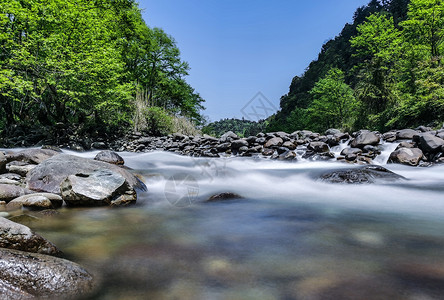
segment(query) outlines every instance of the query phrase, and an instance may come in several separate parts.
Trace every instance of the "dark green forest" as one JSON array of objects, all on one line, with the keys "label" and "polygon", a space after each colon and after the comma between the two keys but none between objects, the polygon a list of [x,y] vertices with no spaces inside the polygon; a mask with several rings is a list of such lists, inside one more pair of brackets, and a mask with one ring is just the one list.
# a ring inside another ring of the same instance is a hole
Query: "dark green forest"
[{"label": "dark green forest", "polygon": [[[173,38],[160,29],[149,27],[144,21],[136,2],[131,0],[9,0],[0,2],[0,133],[7,135],[12,128],[21,127],[62,128],[73,127],[81,133],[125,130],[131,128],[161,134],[173,130],[170,119],[176,116],[194,123],[202,121],[200,113],[204,100],[185,80],[190,66],[180,58],[180,52]],[[164,132],[152,126],[163,125]]]},{"label": "dark green forest", "polygon": [[312,62],[301,76],[295,76],[291,82],[289,93],[280,98],[280,111],[269,118],[268,132],[281,130],[289,132],[300,129],[320,131],[333,127],[348,130],[365,128],[378,130],[425,125],[438,126],[444,119],[444,70],[443,65],[444,43],[444,0],[373,0],[366,6],[358,8],[354,15],[352,24],[346,24],[338,36],[324,44],[316,60]]}]

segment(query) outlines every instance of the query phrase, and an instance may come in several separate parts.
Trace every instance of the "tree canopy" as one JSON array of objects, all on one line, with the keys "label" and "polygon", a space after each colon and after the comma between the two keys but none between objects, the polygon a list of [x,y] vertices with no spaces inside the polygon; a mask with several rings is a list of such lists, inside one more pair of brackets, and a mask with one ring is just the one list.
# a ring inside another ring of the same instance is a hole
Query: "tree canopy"
[{"label": "tree canopy", "polygon": [[134,101],[137,90],[143,90],[146,95],[144,101],[147,107],[158,106],[173,115],[182,115],[196,122],[200,121],[200,112],[204,101],[185,80],[190,66],[180,58],[180,52],[173,38],[160,29],[147,26],[142,17],[136,2],[132,0],[35,0],[31,1],[19,0],[9,0],[0,2],[0,130],[6,130],[14,125],[53,126],[59,124],[92,128],[102,127],[109,129],[116,127],[123,128],[132,123],[136,108]]}]

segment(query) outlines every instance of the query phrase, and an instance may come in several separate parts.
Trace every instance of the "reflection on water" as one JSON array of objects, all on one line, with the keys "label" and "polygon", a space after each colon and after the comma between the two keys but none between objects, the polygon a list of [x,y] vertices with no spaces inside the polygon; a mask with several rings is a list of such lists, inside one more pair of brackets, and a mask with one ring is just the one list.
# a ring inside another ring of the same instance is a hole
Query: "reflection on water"
[{"label": "reflection on water", "polygon": [[[442,192],[444,177],[444,167],[423,169],[394,166],[388,168],[410,179],[395,185],[329,185],[316,180],[317,174],[345,166],[332,163],[287,163],[248,159],[201,159],[177,156],[166,153],[123,154],[127,165],[143,176],[150,191],[140,196],[138,206],[122,209],[62,209],[59,214],[36,221],[30,220],[32,228],[55,243],[71,259],[83,265],[94,274],[100,284],[93,299],[443,299],[444,284],[444,203]],[[188,207],[177,207],[166,200],[165,191],[168,181],[174,174],[187,174],[194,179],[198,189],[198,197]],[[244,199],[215,203],[203,203],[206,198],[218,192],[232,192],[240,194]]]}]

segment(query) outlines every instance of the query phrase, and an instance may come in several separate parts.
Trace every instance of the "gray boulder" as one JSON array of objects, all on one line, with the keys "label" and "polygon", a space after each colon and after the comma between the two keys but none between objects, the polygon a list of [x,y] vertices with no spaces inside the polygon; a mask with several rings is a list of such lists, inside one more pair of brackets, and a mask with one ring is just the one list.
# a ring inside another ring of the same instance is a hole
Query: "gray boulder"
[{"label": "gray boulder", "polygon": [[8,202],[23,195],[32,193],[28,190],[16,185],[2,184],[0,184],[0,201],[4,201]]},{"label": "gray boulder", "polygon": [[320,153],[325,152],[329,152],[330,150],[329,146],[326,143],[322,142],[310,142],[308,146],[307,145],[307,149]]},{"label": "gray boulder", "polygon": [[118,173],[110,170],[102,169],[89,174],[83,173],[74,175],[70,175],[61,183],[60,188],[63,200],[70,206],[104,206],[108,205],[113,206],[123,206],[136,203],[137,195],[135,191],[125,178]]},{"label": "gray boulder", "polygon": [[346,156],[351,154],[355,155],[359,155],[362,154],[362,149],[356,148],[345,148],[341,151],[340,155]]},{"label": "gray boulder", "polygon": [[30,171],[36,167],[36,165],[32,164],[14,164],[17,162],[15,161],[8,164],[7,164],[6,168],[9,173],[12,173],[17,174],[21,176],[26,176]]},{"label": "gray boulder", "polygon": [[414,137],[415,141],[418,141],[419,146],[423,152],[428,153],[434,153],[440,151],[442,146],[444,146],[444,140],[438,137],[431,134],[422,134]]},{"label": "gray boulder", "polygon": [[70,175],[81,174],[81,173],[86,174],[102,169],[106,169],[118,173],[127,180],[131,187],[144,191],[146,190],[146,186],[135,176],[119,166],[103,162],[65,154],[60,154],[45,161],[29,172],[26,178],[27,186],[30,189],[39,192],[45,192],[57,194],[60,194],[60,183]]},{"label": "gray boulder", "polygon": [[43,298],[48,299],[79,299],[81,295],[85,295],[91,291],[93,287],[93,278],[87,271],[77,264],[60,258],[39,254],[7,249],[0,249],[0,289],[1,298],[6,300],[19,299],[39,299]]},{"label": "gray boulder", "polygon": [[378,135],[373,132],[367,131],[361,131],[351,143],[351,147],[356,148],[362,148],[367,145],[375,145],[379,144],[380,138]]},{"label": "gray boulder", "polygon": [[105,150],[100,152],[95,156],[94,160],[100,161],[112,164],[119,165],[124,165],[124,160],[120,155],[115,152],[109,150]]},{"label": "gray boulder", "polygon": [[270,139],[265,143],[264,148],[278,147],[282,145],[283,143],[283,142],[282,138],[278,137],[275,137]]},{"label": "gray boulder", "polygon": [[342,132],[338,129],[331,128],[325,131],[325,135],[332,135],[339,134]]},{"label": "gray boulder", "polygon": [[389,161],[389,163],[398,163],[413,166],[417,166],[423,157],[423,153],[420,149],[416,148],[399,148],[390,154]]},{"label": "gray boulder", "polygon": [[5,248],[50,255],[59,255],[61,252],[52,243],[40,236],[32,232],[31,229],[25,226],[11,221],[5,218],[0,217],[0,248]]},{"label": "gray boulder", "polygon": [[406,139],[410,140],[413,139],[413,136],[417,135],[419,132],[415,130],[411,129],[404,129],[396,132],[396,138],[399,140]]},{"label": "gray boulder", "polygon": [[59,195],[48,193],[33,193],[35,194],[30,194],[22,196],[12,200],[6,206],[7,210],[12,210],[19,209],[23,207],[34,209],[51,209],[60,208],[63,203],[63,199]]},{"label": "gray boulder", "polygon": [[344,169],[326,173],[320,176],[320,180],[331,183],[361,184],[368,184],[382,182],[391,182],[400,180],[405,178],[380,166],[366,166],[360,168]]},{"label": "gray boulder", "polygon": [[223,143],[216,146],[216,150],[219,152],[224,152],[228,150],[229,148],[230,150],[231,143],[227,142],[228,143]]},{"label": "gray boulder", "polygon": [[219,141],[222,143],[231,142],[234,140],[240,139],[239,138],[234,132],[230,131],[228,131],[220,137]]},{"label": "gray boulder", "polygon": [[7,161],[6,157],[3,152],[0,151],[0,174],[5,172],[6,170],[6,165]]},{"label": "gray boulder", "polygon": [[233,150],[237,150],[242,147],[248,147],[249,143],[245,140],[241,139],[237,140],[235,140],[231,143],[231,147]]}]

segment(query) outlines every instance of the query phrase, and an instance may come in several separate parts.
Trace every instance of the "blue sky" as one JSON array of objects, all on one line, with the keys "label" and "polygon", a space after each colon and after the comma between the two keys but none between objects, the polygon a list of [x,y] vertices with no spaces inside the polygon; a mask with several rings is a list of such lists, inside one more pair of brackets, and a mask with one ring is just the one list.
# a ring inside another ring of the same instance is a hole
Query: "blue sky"
[{"label": "blue sky", "polygon": [[162,28],[175,39],[180,50],[182,59],[190,64],[191,70],[187,80],[206,101],[204,114],[212,121],[233,117],[242,118],[242,109],[259,91],[278,109],[281,96],[287,93],[292,79],[295,75],[301,75],[312,60],[316,59],[323,43],[339,34],[345,24],[352,21],[353,13],[358,7],[367,4],[370,0],[316,0],[312,1],[284,0],[272,1],[268,0],[139,0],[139,6],[143,11],[143,18],[149,26]]}]

